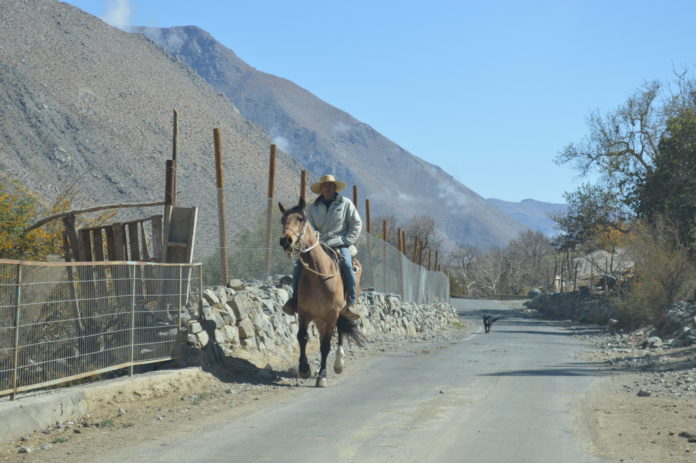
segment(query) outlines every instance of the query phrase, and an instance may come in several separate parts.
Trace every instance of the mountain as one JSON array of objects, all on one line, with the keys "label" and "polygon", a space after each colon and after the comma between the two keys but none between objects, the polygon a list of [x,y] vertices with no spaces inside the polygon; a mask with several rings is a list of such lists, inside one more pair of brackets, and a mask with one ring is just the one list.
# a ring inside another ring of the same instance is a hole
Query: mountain
[{"label": "mountain", "polygon": [[526,199],[520,202],[510,202],[489,197],[488,202],[505,213],[510,215],[533,230],[538,231],[550,238],[560,232],[555,227],[556,223],[549,217],[550,214],[566,211],[567,205],[563,204],[542,202],[531,199]]},{"label": "mountain", "polygon": [[169,28],[137,28],[133,30],[149,37],[174,59],[188,65],[234,104],[246,119],[265,128],[279,147],[308,169],[315,179],[325,173],[332,173],[349,183],[360,185],[360,198],[370,198],[373,217],[393,215],[404,221],[415,215],[431,215],[439,225],[441,233],[460,245],[472,244],[481,247],[504,245],[528,227],[492,205],[441,169],[411,154],[370,127],[287,80],[256,70],[202,29],[192,26]]},{"label": "mountain", "polygon": [[[165,161],[172,156],[172,108],[178,109],[179,121],[177,180],[179,206],[199,206],[198,241],[212,247],[217,244],[217,192],[215,180],[213,128],[220,128],[223,148],[225,191],[229,230],[257,224],[267,203],[267,170],[271,138],[263,128],[246,120],[229,100],[187,66],[168,57],[148,39],[116,29],[72,6],[51,0],[1,0],[0,6],[0,179],[17,179],[49,200],[70,184],[76,183],[81,191],[82,203],[75,208],[123,202],[143,202],[163,200]],[[279,197],[294,201],[299,189],[299,167],[293,159],[282,155],[277,161],[276,183]],[[124,220],[130,215],[141,216],[162,212],[158,209],[145,211],[126,210]]]}]

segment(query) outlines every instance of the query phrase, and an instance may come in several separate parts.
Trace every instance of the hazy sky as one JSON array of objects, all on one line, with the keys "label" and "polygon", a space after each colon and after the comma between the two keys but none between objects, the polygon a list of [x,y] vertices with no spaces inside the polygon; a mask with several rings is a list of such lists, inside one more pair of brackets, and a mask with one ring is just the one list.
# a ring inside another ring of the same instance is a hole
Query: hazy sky
[{"label": "hazy sky", "polygon": [[558,166],[553,161],[559,150],[587,134],[586,119],[592,110],[611,111],[646,80],[672,81],[675,70],[696,69],[696,0],[480,1],[340,1],[132,0],[69,0],[71,4],[122,28],[128,25],[163,27],[193,25],[203,28],[254,68],[292,81],[372,127],[414,155],[439,166],[480,195],[513,201],[531,198],[549,202],[563,202],[563,192],[575,189],[582,180],[570,166]]}]

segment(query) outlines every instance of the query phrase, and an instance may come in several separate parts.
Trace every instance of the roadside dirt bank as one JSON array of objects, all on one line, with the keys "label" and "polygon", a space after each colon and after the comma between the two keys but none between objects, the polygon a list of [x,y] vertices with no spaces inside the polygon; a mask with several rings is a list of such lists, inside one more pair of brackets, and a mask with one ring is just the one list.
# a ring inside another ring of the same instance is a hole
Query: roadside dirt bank
[{"label": "roadside dirt bank", "polygon": [[610,374],[598,381],[577,408],[581,439],[586,445],[586,450],[615,462],[666,463],[692,463],[696,461],[696,346],[672,349],[640,349],[642,337],[638,334],[616,335],[587,336],[587,340],[593,347],[583,355],[583,360],[603,364]]}]

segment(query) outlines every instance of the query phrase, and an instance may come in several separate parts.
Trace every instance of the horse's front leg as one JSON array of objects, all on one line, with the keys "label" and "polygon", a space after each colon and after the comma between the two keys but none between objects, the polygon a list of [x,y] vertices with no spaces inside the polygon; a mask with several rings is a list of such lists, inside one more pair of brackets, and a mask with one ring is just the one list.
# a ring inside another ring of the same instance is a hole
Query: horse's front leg
[{"label": "horse's front leg", "polygon": [[345,361],[344,360],[345,355],[343,345],[343,335],[339,330],[338,335],[338,340],[337,349],[335,357],[334,367],[334,371],[336,374],[340,374],[343,372],[344,366]]},{"label": "horse's front leg", "polygon": [[306,347],[309,337],[306,323],[300,323],[299,329],[297,334],[297,338],[299,343],[300,348],[299,367],[299,374],[301,378],[306,379],[311,376],[311,370],[306,354]]},{"label": "horse's front leg", "polygon": [[332,333],[325,333],[321,341],[320,351],[321,353],[321,361],[320,368],[319,372],[317,376],[316,385],[318,387],[327,387],[327,372],[326,365],[331,346],[331,341]]}]

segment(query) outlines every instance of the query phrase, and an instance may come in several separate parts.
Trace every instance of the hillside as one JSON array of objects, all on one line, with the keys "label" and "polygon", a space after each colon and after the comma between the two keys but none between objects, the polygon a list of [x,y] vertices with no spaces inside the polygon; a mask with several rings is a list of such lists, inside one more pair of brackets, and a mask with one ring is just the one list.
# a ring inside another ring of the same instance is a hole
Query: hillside
[{"label": "hillside", "polygon": [[[171,158],[172,108],[179,112],[178,205],[200,207],[198,243],[217,243],[217,209],[214,167],[213,129],[218,126],[222,132],[228,223],[228,230],[255,224],[261,210],[266,207],[269,146],[272,140],[264,129],[247,121],[229,101],[188,67],[166,56],[148,39],[116,29],[72,6],[50,0],[1,0],[0,5],[0,168],[3,177],[15,178],[50,200],[68,184],[77,183],[82,193],[79,207],[112,203],[163,200],[165,160]],[[293,202],[299,189],[299,168],[294,160],[282,155],[277,162],[278,197]],[[158,210],[129,212],[141,216],[162,212]]]},{"label": "hillside", "polygon": [[370,198],[374,215],[394,215],[405,220],[414,215],[430,214],[434,217],[447,237],[461,245],[471,244],[483,247],[505,244],[527,228],[523,224],[489,204],[485,200],[438,167],[428,163],[403,149],[367,125],[325,102],[289,81],[254,69],[200,28],[189,26],[162,29],[152,28],[135,28],[154,41],[173,58],[189,65],[202,77],[233,102],[245,118],[264,127],[280,146],[316,176],[332,171],[350,184],[359,184],[362,198]]},{"label": "hillside", "polygon": [[505,213],[510,215],[533,230],[541,232],[549,237],[559,234],[559,230],[555,228],[556,223],[548,215],[558,212],[565,212],[567,206],[565,204],[551,203],[547,203],[531,199],[526,199],[519,202],[511,202],[493,198],[489,198],[487,201]]}]

